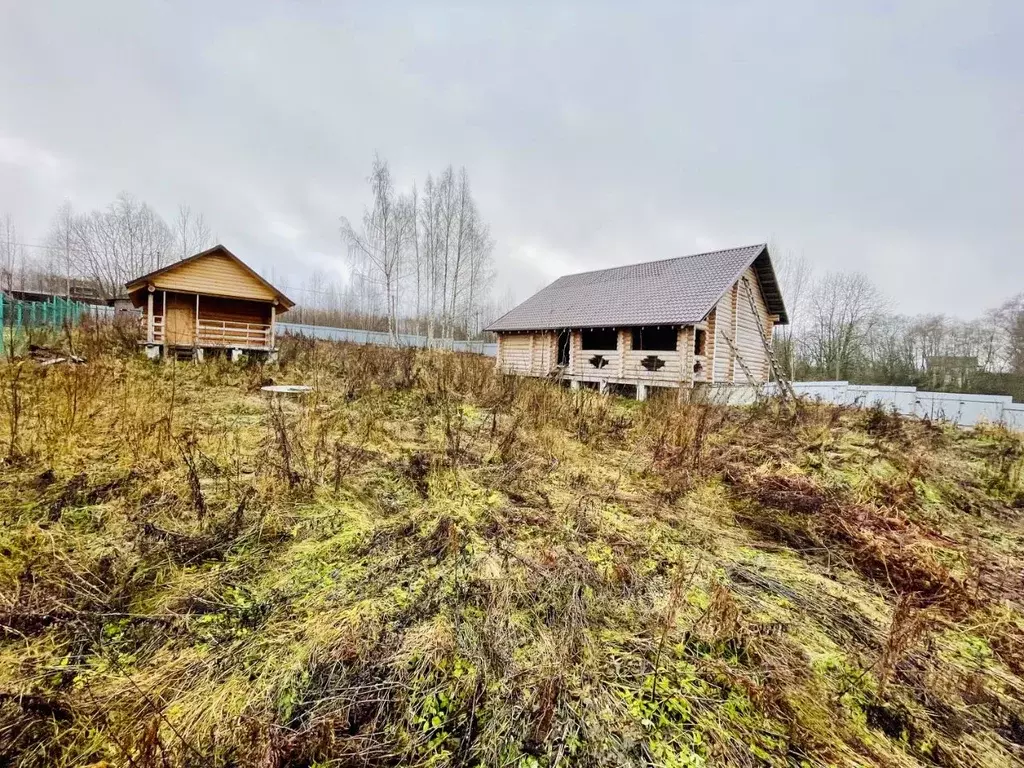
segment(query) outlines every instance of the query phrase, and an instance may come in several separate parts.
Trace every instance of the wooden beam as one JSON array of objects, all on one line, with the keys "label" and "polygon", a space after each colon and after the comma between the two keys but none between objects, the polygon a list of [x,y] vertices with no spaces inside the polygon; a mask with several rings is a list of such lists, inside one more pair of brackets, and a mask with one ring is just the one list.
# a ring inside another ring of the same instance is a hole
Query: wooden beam
[{"label": "wooden beam", "polygon": [[151,290],[147,292],[147,342],[151,345],[154,341],[154,319],[153,315],[154,309],[154,293],[151,285]]},{"label": "wooden beam", "polygon": [[163,341],[163,354],[165,361],[167,356],[168,344],[167,340],[168,338],[169,325],[167,315],[167,293],[165,289],[163,292],[163,331],[162,335]]}]

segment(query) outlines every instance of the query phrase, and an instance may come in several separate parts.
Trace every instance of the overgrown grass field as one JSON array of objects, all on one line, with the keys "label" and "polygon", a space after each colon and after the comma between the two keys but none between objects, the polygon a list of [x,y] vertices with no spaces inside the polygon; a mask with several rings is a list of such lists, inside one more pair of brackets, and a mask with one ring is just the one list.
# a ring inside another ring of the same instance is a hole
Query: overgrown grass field
[{"label": "overgrown grass field", "polygon": [[[278,365],[153,364],[94,337],[83,342],[88,364],[44,366],[17,360],[0,363],[0,765],[25,766],[626,766],[1005,766],[1024,760],[1024,443],[997,427],[963,430],[866,411],[804,405],[795,414],[771,402],[740,410],[711,404],[637,403],[499,375],[484,358],[289,340]],[[270,399],[258,389],[269,382],[309,384],[314,390],[302,399]]]}]

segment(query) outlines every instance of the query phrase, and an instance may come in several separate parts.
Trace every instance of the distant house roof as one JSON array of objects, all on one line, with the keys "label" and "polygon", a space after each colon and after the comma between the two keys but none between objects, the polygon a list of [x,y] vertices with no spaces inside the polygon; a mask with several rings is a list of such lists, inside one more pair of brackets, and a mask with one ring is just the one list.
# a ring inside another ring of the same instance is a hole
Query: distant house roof
[{"label": "distant house roof", "polygon": [[283,308],[288,309],[293,307],[295,303],[224,246],[219,244],[208,249],[136,278],[125,284],[130,296],[143,289],[157,278],[180,269],[188,265],[211,256],[222,256],[229,259],[277,298]]},{"label": "distant house roof", "polygon": [[749,266],[753,265],[770,314],[778,315],[780,324],[789,323],[767,245],[755,245],[563,276],[498,319],[485,330],[494,331],[517,331],[572,328],[617,327],[660,325],[683,325],[701,322]]}]

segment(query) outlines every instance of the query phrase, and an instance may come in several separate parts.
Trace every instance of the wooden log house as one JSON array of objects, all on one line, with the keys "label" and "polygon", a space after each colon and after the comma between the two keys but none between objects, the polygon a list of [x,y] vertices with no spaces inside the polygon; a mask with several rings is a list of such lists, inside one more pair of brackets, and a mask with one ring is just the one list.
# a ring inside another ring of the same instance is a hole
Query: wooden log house
[{"label": "wooden log house", "polygon": [[202,360],[207,352],[228,354],[233,361],[244,355],[273,359],[276,355],[276,318],[295,304],[221,244],[137,278],[126,285],[132,304],[142,310],[143,339],[140,343],[150,358],[172,355]]},{"label": "wooden log house", "polygon": [[563,276],[488,326],[498,337],[497,366],[506,372],[535,377],[558,376],[575,387],[590,386],[605,391],[610,386],[636,393],[637,399],[645,399],[651,387],[682,389],[719,384],[758,384],[769,381],[770,361],[765,342],[770,341],[774,325],[789,322],[767,245],[762,244]]}]

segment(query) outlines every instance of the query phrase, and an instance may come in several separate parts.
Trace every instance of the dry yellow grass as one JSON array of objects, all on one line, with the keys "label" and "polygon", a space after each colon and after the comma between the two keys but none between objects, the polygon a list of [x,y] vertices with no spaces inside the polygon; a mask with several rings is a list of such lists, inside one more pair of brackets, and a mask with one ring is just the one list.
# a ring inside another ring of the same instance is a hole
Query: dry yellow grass
[{"label": "dry yellow grass", "polygon": [[[490,766],[1009,765],[1024,755],[1024,499],[1021,439],[996,429],[960,431],[869,412],[807,407],[792,417],[768,403],[749,409],[629,402],[496,375],[489,360],[467,356],[289,341],[279,366],[153,364],[118,351],[110,339],[89,338],[87,366],[45,368],[12,360],[0,364],[0,765],[200,766],[483,765]],[[267,380],[314,386],[303,400],[269,401],[258,389]]]}]

